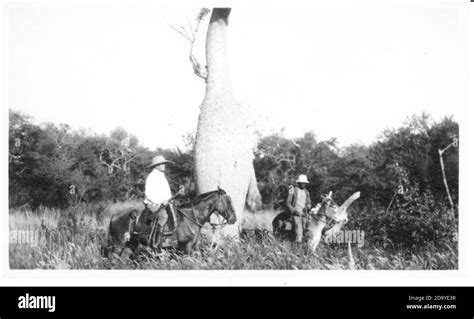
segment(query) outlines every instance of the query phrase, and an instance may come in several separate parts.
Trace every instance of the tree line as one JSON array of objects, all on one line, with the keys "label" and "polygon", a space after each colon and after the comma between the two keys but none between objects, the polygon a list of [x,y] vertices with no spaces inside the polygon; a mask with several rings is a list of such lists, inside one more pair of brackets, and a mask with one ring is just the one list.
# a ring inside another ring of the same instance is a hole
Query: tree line
[{"label": "tree line", "polygon": [[[314,132],[308,132],[299,138],[286,138],[282,132],[264,136],[260,135],[254,151],[254,165],[264,208],[277,209],[284,201],[289,184],[293,184],[298,174],[306,174],[311,182],[308,187],[313,201],[317,201],[319,196],[332,190],[336,200],[340,202],[355,191],[361,191],[362,199],[357,205],[385,207],[395,200],[394,195],[415,187],[420,194],[429,194],[437,201],[446,201],[447,194],[443,181],[438,150],[444,148],[458,137],[458,123],[450,116],[436,122],[426,113],[409,117],[400,128],[384,130],[375,142],[368,146],[355,144],[347,147],[338,147],[337,139],[320,140]],[[101,135],[85,130],[72,130],[68,125],[47,123],[38,125],[27,115],[10,110],[9,133],[9,198],[11,208],[27,204],[34,208],[41,205],[51,207],[66,207],[79,204],[108,200],[117,201],[143,198],[145,178],[149,172],[147,166],[154,155],[161,154],[176,163],[168,167],[167,175],[172,189],[177,189],[179,185],[186,185],[188,200],[195,195],[194,176],[194,137],[191,133],[183,137],[185,143],[183,148],[151,150],[139,144],[138,139],[121,128],[114,129],[109,135]],[[447,183],[456,204],[458,192],[458,149],[452,149],[443,155]]]},{"label": "tree line", "polygon": [[[254,166],[264,209],[279,210],[284,205],[289,185],[293,184],[299,174],[306,174],[310,181],[309,190],[313,203],[319,202],[320,195],[333,191],[333,198],[340,204],[355,191],[361,191],[361,198],[350,207],[348,229],[363,229],[367,238],[384,247],[403,247],[413,249],[428,245],[451,245],[457,239],[459,162],[458,157],[458,123],[449,116],[435,122],[427,113],[410,117],[398,128],[384,130],[373,144],[339,147],[336,138],[321,140],[311,131],[298,138],[289,138],[280,133],[258,137],[258,142],[254,149]],[[108,201],[143,200],[145,180],[150,170],[148,165],[154,156],[160,154],[173,161],[175,165],[169,165],[166,173],[173,192],[182,184],[186,187],[186,195],[179,200],[188,203],[196,194],[194,170],[194,133],[183,137],[184,147],[180,148],[151,150],[141,145],[136,137],[119,127],[106,136],[83,130],[72,130],[68,125],[47,123],[36,125],[28,115],[9,110],[9,204],[11,208],[25,205],[34,210],[41,206],[66,208],[73,213],[81,203],[101,208]],[[444,183],[439,150],[447,150],[442,153],[446,183]],[[450,207],[447,194],[446,185],[454,204]]]}]

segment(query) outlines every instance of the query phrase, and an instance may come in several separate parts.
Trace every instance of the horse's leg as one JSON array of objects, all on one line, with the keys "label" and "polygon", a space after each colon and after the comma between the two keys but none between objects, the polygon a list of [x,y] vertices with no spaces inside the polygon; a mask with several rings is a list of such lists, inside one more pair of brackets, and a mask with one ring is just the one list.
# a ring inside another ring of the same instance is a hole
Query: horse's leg
[{"label": "horse's leg", "polygon": [[322,234],[323,228],[324,230],[325,223],[318,221],[311,221],[310,226],[309,226],[307,231],[308,243],[310,250],[310,251],[314,253],[320,242]]},{"label": "horse's leg", "polygon": [[189,254],[192,249],[192,241],[179,241],[178,244],[178,251],[184,254]]},{"label": "horse's leg", "polygon": [[187,253],[187,242],[181,242],[179,243],[178,244],[178,252],[182,255],[186,255]]},{"label": "horse's leg", "polygon": [[193,242],[194,241],[188,241],[190,242],[186,243],[185,247],[185,251],[187,255],[191,255],[192,254]]},{"label": "horse's leg", "polygon": [[284,227],[284,222],[282,220],[278,220],[274,223],[273,228],[273,232],[276,237],[280,237],[283,231]]},{"label": "horse's leg", "polygon": [[193,240],[193,245],[192,245],[195,250],[200,251],[201,245],[199,238],[199,234],[197,234]]},{"label": "horse's leg", "polygon": [[273,233],[275,237],[281,237],[285,231],[285,221],[286,213],[280,213],[273,219],[272,223]]},{"label": "horse's leg", "polygon": [[185,251],[185,249],[186,243],[182,242],[178,242],[178,250],[179,252],[184,253]]},{"label": "horse's leg", "polygon": [[135,228],[138,211],[137,210],[133,210],[128,214],[128,218],[127,229],[125,233],[124,234],[124,238],[123,238],[126,245],[131,239],[131,235],[132,235]]},{"label": "horse's leg", "polygon": [[153,245],[157,247],[155,248],[162,249],[161,244],[162,246],[164,228],[168,221],[168,214],[165,209],[162,209],[158,211],[156,220],[156,224],[155,226],[156,230],[153,234],[152,241],[153,239]]},{"label": "horse's leg", "polygon": [[188,255],[190,255],[196,243],[198,235],[198,232],[197,234],[193,232],[184,234],[178,229],[178,250]]}]

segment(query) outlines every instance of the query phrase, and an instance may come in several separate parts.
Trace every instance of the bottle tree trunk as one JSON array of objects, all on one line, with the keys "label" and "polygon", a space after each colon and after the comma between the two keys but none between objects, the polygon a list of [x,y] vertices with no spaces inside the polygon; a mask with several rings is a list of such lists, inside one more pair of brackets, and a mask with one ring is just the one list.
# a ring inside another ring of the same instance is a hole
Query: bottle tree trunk
[{"label": "bottle tree trunk", "polygon": [[238,221],[233,225],[226,226],[223,231],[224,235],[238,236],[243,213],[246,204],[253,210],[260,200],[260,195],[257,188],[254,169],[252,162],[253,158],[250,133],[246,125],[241,109],[233,95],[228,69],[227,52],[227,39],[228,19],[231,8],[214,8],[212,12],[207,33],[206,46],[206,55],[208,70],[206,90],[204,99],[201,106],[198,122],[195,150],[195,167],[198,192],[202,193],[215,190],[219,187],[223,189],[231,196]]}]

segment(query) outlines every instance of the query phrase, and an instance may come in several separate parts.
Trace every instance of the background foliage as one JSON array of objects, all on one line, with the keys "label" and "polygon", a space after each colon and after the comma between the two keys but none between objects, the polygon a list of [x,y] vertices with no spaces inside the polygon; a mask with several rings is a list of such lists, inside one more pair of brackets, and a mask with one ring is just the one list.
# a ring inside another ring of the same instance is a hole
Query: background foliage
[{"label": "background foliage", "polygon": [[[307,174],[310,181],[309,189],[313,203],[317,202],[321,195],[332,190],[336,201],[340,204],[355,191],[361,191],[361,198],[351,207],[349,227],[364,229],[373,242],[386,246],[400,246],[411,248],[426,245],[432,245],[451,240],[457,229],[457,211],[459,159],[457,148],[452,148],[444,154],[447,181],[456,206],[454,211],[449,209],[440,167],[438,150],[445,147],[458,137],[458,124],[451,116],[435,122],[426,113],[408,118],[402,126],[384,130],[373,144],[339,147],[336,139],[320,140],[314,132],[308,132],[299,138],[286,138],[282,133],[259,137],[254,162],[258,184],[266,210],[278,210],[286,198],[288,186],[293,183],[298,174]],[[148,165],[153,156],[160,154],[176,163],[168,167],[167,174],[172,190],[176,190],[180,184],[185,185],[187,190],[185,202],[195,196],[193,161],[194,136],[190,133],[182,138],[186,147],[171,149],[149,149],[140,145],[138,139],[119,127],[107,135],[99,135],[86,130],[75,131],[65,124],[57,125],[49,123],[38,125],[27,115],[10,110],[9,135],[9,203],[11,208],[17,208],[25,205],[36,211],[41,206],[61,209],[76,207],[82,203],[92,204],[107,201],[129,201],[143,198],[145,179],[149,172]]]}]

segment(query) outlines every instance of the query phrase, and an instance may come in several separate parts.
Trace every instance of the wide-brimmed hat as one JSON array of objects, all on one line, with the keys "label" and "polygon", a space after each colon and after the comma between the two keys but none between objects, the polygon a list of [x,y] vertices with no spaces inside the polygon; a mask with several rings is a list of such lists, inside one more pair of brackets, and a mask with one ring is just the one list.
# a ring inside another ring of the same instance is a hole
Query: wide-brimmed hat
[{"label": "wide-brimmed hat", "polygon": [[150,168],[154,167],[158,165],[170,163],[174,163],[164,158],[163,156],[159,155],[155,157],[154,157],[149,167]]},{"label": "wide-brimmed hat", "polygon": [[306,175],[302,174],[300,176],[299,174],[297,181],[295,182],[300,183],[309,183],[309,182]]}]

